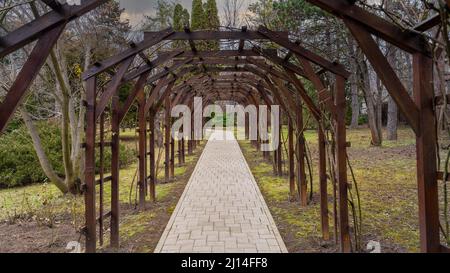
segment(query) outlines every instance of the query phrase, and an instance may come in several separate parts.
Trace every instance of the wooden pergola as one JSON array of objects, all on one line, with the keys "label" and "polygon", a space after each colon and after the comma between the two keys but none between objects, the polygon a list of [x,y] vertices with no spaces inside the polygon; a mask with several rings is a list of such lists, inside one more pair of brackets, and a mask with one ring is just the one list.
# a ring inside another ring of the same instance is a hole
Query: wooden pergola
[{"label": "wooden pergola", "polygon": [[[192,106],[194,97],[201,96],[207,102],[222,100],[233,100],[244,105],[280,105],[289,120],[289,177],[291,193],[295,192],[296,181],[301,205],[307,206],[306,180],[304,156],[305,144],[299,128],[303,128],[303,114],[299,98],[320,125],[325,115],[330,115],[335,129],[335,156],[338,191],[339,240],[342,253],[351,251],[348,209],[347,150],[345,116],[345,85],[350,73],[341,65],[326,59],[290,40],[288,33],[272,31],[261,26],[255,32],[244,28],[240,31],[192,31],[176,32],[171,29],[146,33],[143,40],[120,53],[94,65],[82,75],[86,83],[85,183],[83,187],[86,207],[85,218],[86,252],[95,252],[98,238],[103,239],[103,219],[110,218],[110,242],[113,247],[119,247],[119,145],[120,125],[133,103],[138,104],[139,142],[139,204],[142,209],[148,197],[155,202],[155,116],[163,107],[165,111],[165,178],[169,179],[174,176],[175,143],[170,134],[171,121],[170,110],[173,105],[182,104]],[[416,135],[417,171],[421,251],[426,252],[450,252],[440,241],[438,193],[438,179],[443,179],[443,174],[438,172],[436,160],[436,119],[434,107],[441,99],[435,97],[433,86],[433,63],[428,41],[421,33],[439,24],[440,20],[435,16],[418,25],[414,30],[405,30],[355,5],[355,1],[339,0],[306,0],[310,3],[342,19],[348,28]],[[50,12],[0,38],[0,54],[1,58],[37,40],[32,52],[0,106],[0,130],[3,131],[19,104],[26,96],[30,86],[68,22],[96,8],[108,0],[82,0],[79,6],[62,5],[53,0],[40,0],[52,8]],[[411,54],[413,58],[414,95],[412,99],[372,36],[380,38]],[[319,126],[319,173],[322,235],[324,239],[329,239],[326,147],[324,129]],[[198,40],[239,40],[238,50],[199,51],[196,46]],[[187,41],[191,50],[177,49],[161,53],[154,59],[148,59],[144,51],[163,42],[176,40]],[[107,145],[112,151],[111,176],[105,177],[100,167],[100,178],[96,180],[95,155],[97,148],[102,156]],[[184,162],[186,141],[190,154],[198,143],[191,132],[191,138],[179,140],[178,161]],[[290,53],[281,58],[277,50],[258,47],[245,48],[253,40],[272,42]],[[104,213],[102,190],[106,182],[111,183],[111,212]],[[105,115],[108,107],[111,111],[112,142],[105,142]],[[119,102],[118,89],[125,84],[132,84],[133,88],[124,103]],[[317,102],[308,95],[300,78],[311,82],[317,94]],[[281,148],[273,153],[275,172],[281,174]],[[110,80],[104,88],[100,89],[97,82],[98,77],[105,73],[110,75]],[[322,81],[324,71],[335,78],[332,90]],[[97,185],[100,189],[99,213],[97,210],[96,190]],[[140,67],[133,67],[132,63],[139,58],[144,62]],[[301,136],[293,137],[295,129]],[[270,155],[264,151],[264,157],[268,159]]]}]

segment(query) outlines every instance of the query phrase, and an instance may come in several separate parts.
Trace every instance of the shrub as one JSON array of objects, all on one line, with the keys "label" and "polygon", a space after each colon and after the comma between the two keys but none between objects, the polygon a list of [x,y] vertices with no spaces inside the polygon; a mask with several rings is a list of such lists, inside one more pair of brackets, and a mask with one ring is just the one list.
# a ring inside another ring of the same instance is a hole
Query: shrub
[{"label": "shrub", "polygon": [[[6,188],[26,185],[26,184],[47,182],[47,178],[43,172],[26,127],[23,124],[6,133],[0,137],[0,188]],[[37,125],[41,138],[42,144],[50,162],[55,171],[62,176],[64,175],[64,169],[62,155],[61,132],[59,126],[48,122],[38,122]],[[120,147],[120,165],[122,167],[130,163],[135,157],[135,152],[122,145]],[[105,168],[107,172],[110,168],[111,148],[105,147]],[[97,155],[96,163],[99,167],[99,159]]]}]

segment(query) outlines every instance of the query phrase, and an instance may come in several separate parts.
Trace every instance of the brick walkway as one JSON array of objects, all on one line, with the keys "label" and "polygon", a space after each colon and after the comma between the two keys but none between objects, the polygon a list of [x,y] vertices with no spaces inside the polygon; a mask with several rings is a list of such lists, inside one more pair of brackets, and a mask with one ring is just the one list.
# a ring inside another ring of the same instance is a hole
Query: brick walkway
[{"label": "brick walkway", "polygon": [[226,134],[227,140],[223,140],[224,131],[217,131],[212,134],[177,206],[154,252],[181,252],[186,253],[199,252],[203,253],[244,252],[288,252],[280,236],[277,228],[237,142],[232,134]]}]

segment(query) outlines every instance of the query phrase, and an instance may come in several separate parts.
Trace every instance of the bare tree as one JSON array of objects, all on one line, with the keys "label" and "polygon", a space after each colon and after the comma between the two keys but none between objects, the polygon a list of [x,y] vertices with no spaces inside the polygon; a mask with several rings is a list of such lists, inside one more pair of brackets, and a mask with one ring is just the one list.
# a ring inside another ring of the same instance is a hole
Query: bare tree
[{"label": "bare tree", "polygon": [[242,12],[243,12],[244,4],[244,0],[226,0],[224,5],[223,7],[223,11],[224,25],[227,27],[237,27],[241,25],[243,21]]}]

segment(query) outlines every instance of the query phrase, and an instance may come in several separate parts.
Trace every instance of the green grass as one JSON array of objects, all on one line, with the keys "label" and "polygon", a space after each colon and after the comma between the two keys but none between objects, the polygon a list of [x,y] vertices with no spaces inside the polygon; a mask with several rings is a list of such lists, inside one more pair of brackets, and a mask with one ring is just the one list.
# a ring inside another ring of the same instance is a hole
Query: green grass
[{"label": "green grass", "polygon": [[[419,252],[419,238],[415,149],[415,138],[413,133],[410,129],[400,128],[398,141],[384,141],[383,147],[370,147],[370,133],[368,129],[347,130],[347,138],[352,147],[348,149],[351,162],[361,193],[363,217],[363,237],[365,244],[369,240],[381,241],[383,251],[389,252]],[[247,141],[241,141],[240,144],[262,191],[277,222],[290,251],[300,252],[307,251],[317,252],[334,251],[331,246],[323,248],[330,243],[321,241],[320,218],[320,205],[318,201],[317,132],[313,131],[306,131],[305,136],[312,153],[315,200],[306,208],[301,208],[297,202],[288,202],[289,186],[287,177],[277,177],[273,175],[272,163],[263,161],[261,154]],[[332,189],[331,184],[328,188],[329,195],[330,225],[333,219],[332,198]],[[283,128],[284,137],[287,137],[287,128]],[[349,182],[351,180],[349,171]]]},{"label": "green grass", "polygon": [[[29,186],[0,190],[0,222],[7,221],[12,224],[15,223],[20,219],[34,219],[38,220],[55,219],[63,215],[69,215],[74,228],[78,229],[84,225],[84,200],[83,196],[63,195],[53,184],[35,184]],[[171,197],[176,187],[184,186],[179,183],[186,183],[188,178],[185,175],[188,169],[191,168],[198,158],[202,149],[200,146],[192,156],[186,155],[186,164],[179,165],[176,158],[174,182],[168,183],[158,183],[156,186],[156,194],[157,202],[162,202]],[[136,192],[137,188],[136,182],[137,178],[137,158],[134,163],[120,170],[119,196],[119,200],[122,206],[134,207],[137,200]],[[121,215],[121,228],[120,230],[121,240],[126,240],[127,238],[143,232],[145,228],[157,213],[151,208],[144,211],[123,215]],[[104,190],[104,211],[110,211],[111,188],[110,183],[105,183]],[[121,133],[122,136],[133,138],[134,134],[134,130]],[[127,141],[126,144],[129,149],[134,149],[134,141]],[[176,203],[165,209],[165,213],[171,213]],[[163,168],[158,177],[161,180],[164,173]],[[99,187],[97,187],[97,205],[98,207],[99,193]],[[105,176],[110,175],[106,173]]]}]

